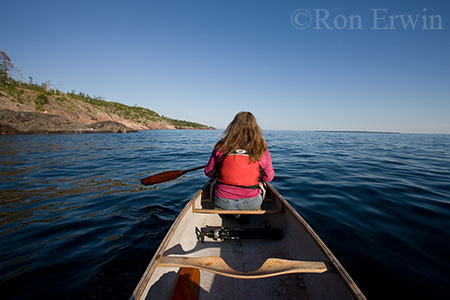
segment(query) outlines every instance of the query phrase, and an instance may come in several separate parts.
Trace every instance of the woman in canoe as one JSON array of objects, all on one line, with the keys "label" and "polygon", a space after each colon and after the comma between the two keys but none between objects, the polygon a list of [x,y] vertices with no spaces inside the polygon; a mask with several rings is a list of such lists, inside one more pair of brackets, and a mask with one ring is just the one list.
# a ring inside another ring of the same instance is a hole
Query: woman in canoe
[{"label": "woman in canoe", "polygon": [[272,166],[271,157],[262,133],[252,113],[248,112],[239,112],[228,126],[225,131],[222,138],[216,144],[213,150],[209,161],[205,168],[205,173],[208,177],[217,178],[217,183],[215,189],[215,205],[223,209],[232,210],[251,210],[259,208],[264,198],[264,193],[262,187],[262,182],[268,182],[272,180],[274,176],[274,171]]}]

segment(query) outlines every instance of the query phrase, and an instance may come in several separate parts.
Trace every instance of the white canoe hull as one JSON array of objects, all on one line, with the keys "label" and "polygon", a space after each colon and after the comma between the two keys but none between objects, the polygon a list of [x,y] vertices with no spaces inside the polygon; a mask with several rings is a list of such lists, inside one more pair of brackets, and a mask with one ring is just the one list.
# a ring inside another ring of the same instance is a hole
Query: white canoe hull
[{"label": "white canoe hull", "polygon": [[[298,261],[325,262],[329,270],[324,273],[303,273],[289,274],[257,279],[242,279],[223,276],[200,269],[199,299],[310,299],[365,299],[363,294],[331,252],[306,222],[271,185],[268,185],[267,198],[273,201],[265,201],[262,208],[269,207],[265,214],[254,214],[249,216],[251,223],[241,226],[234,220],[222,219],[219,215],[207,210],[210,204],[210,186],[206,185],[203,189],[198,191],[177,218],[156,252],[130,299],[136,300],[153,299],[170,299],[180,268],[162,266],[158,265],[162,257],[207,257],[216,256],[221,258],[233,269],[239,272],[250,272],[256,270],[269,258],[277,258]],[[204,243],[197,241],[194,228],[207,226],[221,226],[233,228],[261,227],[266,220],[273,226],[283,230],[284,237],[280,240],[258,240],[216,241],[207,238]],[[208,212],[203,214],[202,209]]]}]

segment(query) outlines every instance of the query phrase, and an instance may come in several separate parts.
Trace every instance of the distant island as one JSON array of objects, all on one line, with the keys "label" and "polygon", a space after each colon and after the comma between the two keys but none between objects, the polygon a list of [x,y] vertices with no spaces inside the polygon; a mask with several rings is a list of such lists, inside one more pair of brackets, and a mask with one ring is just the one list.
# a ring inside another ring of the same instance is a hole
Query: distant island
[{"label": "distant island", "polygon": [[134,132],[138,130],[157,129],[216,129],[209,126],[189,121],[172,119],[145,108],[125,105],[120,103],[107,101],[101,97],[90,96],[82,92],[73,92],[65,93],[55,88],[51,88],[49,82],[35,84],[30,76],[27,83],[12,78],[8,75],[14,67],[5,52],[0,51],[0,134],[34,134],[67,133],[119,132]]},{"label": "distant island", "polygon": [[382,134],[401,134],[398,132],[390,132],[372,131],[341,131],[323,130],[318,130],[314,132],[320,132],[337,133],[365,133]]}]

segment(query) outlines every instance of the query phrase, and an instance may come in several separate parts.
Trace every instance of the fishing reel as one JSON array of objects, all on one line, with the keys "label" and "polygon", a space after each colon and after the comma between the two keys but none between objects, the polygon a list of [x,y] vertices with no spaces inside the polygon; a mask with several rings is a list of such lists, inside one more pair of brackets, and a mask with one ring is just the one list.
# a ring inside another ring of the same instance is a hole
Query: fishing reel
[{"label": "fishing reel", "polygon": [[198,241],[204,242],[205,237],[211,238],[215,241],[233,240],[248,239],[266,239],[279,240],[283,238],[282,230],[279,228],[273,228],[269,225],[263,228],[230,228],[219,226],[208,226],[208,225],[199,229],[197,226],[195,229],[196,236]]}]

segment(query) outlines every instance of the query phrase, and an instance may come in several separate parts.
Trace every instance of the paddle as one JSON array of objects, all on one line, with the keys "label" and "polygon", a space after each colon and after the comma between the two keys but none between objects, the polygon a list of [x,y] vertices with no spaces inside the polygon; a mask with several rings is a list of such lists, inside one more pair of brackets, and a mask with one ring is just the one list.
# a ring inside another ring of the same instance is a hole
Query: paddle
[{"label": "paddle", "polygon": [[150,185],[164,182],[172,180],[177,178],[189,172],[204,168],[206,166],[202,165],[204,166],[200,166],[190,169],[186,170],[182,170],[168,171],[160,173],[141,179],[141,183],[144,185]]},{"label": "paddle", "polygon": [[176,282],[172,293],[171,300],[198,300],[200,281],[200,270],[196,268],[188,268],[182,267],[179,272],[178,277]]}]

